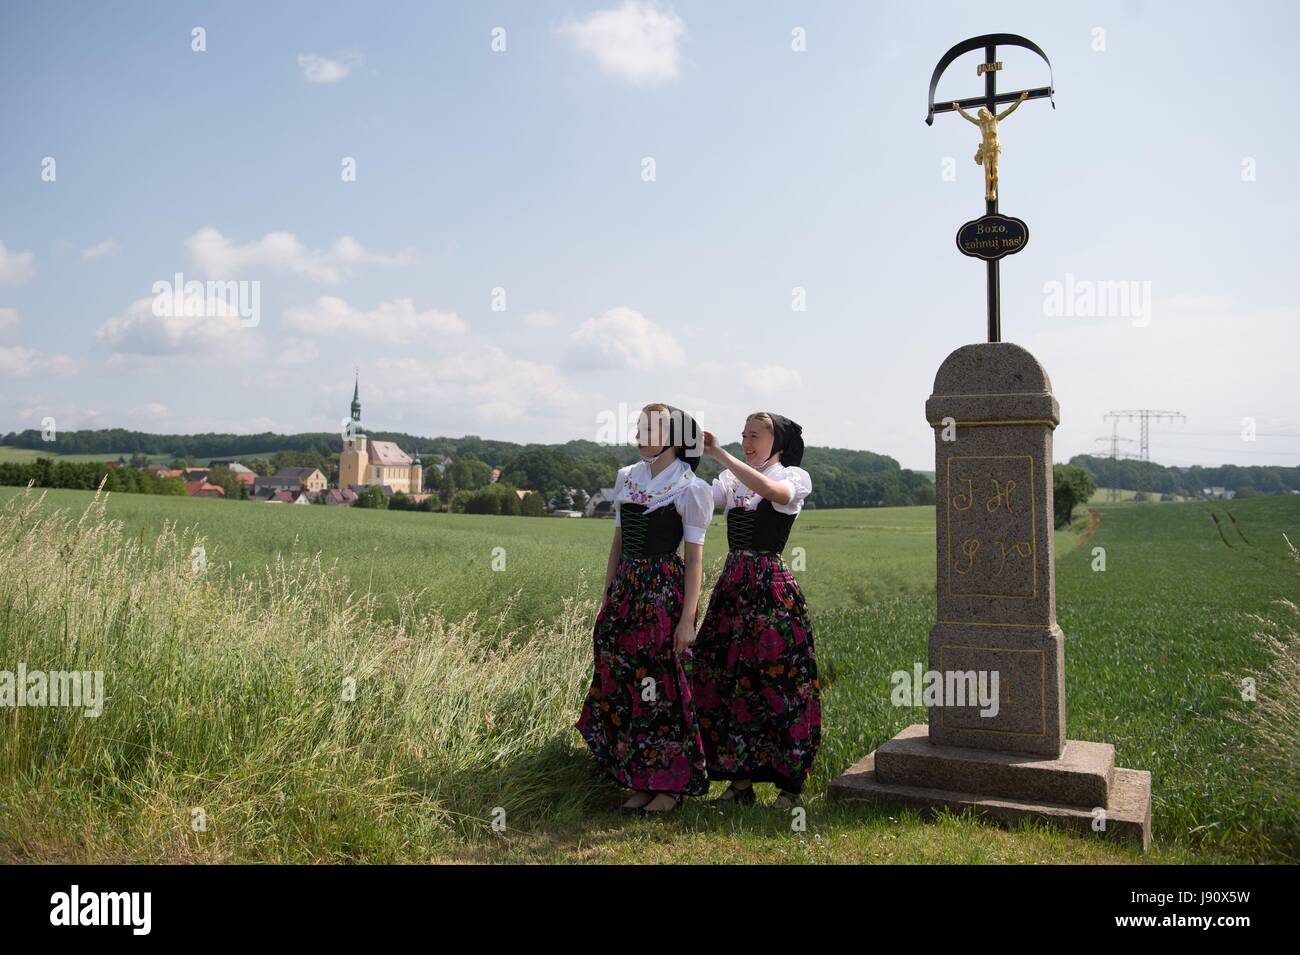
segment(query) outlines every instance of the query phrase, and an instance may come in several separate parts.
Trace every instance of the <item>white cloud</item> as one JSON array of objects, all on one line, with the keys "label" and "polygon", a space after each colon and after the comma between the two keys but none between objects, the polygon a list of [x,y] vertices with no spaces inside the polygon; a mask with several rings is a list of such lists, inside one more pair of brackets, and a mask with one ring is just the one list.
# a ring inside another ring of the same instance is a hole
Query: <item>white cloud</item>
[{"label": "white cloud", "polygon": [[311,341],[294,338],[290,338],[282,344],[275,347],[276,363],[280,365],[299,365],[308,364],[316,360],[320,355],[319,348]]},{"label": "white cloud", "polygon": [[556,29],[557,34],[571,38],[579,50],[595,57],[603,71],[639,85],[659,83],[678,76],[679,42],[685,34],[685,24],[674,12],[661,10],[654,3],[628,0],[616,9],[597,11],[578,21],[569,20]]},{"label": "white cloud", "polygon": [[18,407],[15,419],[15,430],[30,429],[42,430],[43,420],[48,417],[53,418],[57,431],[106,428],[121,425],[116,421],[109,421],[96,409],[69,403],[62,397],[55,403],[41,397],[28,397]]},{"label": "white cloud", "polygon": [[16,309],[8,307],[0,308],[0,335],[7,337],[17,331],[20,323],[19,315]]},{"label": "white cloud", "polygon": [[434,310],[417,311],[411,299],[403,298],[379,304],[376,308],[365,311],[354,308],[342,299],[331,296],[321,296],[313,305],[293,307],[285,312],[287,324],[297,332],[370,338],[397,344],[406,344],[423,340],[432,343],[441,336],[462,334],[467,330],[467,324],[453,312]]},{"label": "white cloud", "polygon": [[0,240],[0,285],[21,285],[30,280],[35,270],[35,257],[31,251],[10,251]]},{"label": "white cloud", "polygon": [[298,55],[297,62],[305,79],[309,82],[317,84],[331,84],[339,82],[350,74],[354,64],[360,61],[360,57],[353,55],[338,59],[332,59],[312,53]]},{"label": "white cloud", "polygon": [[142,406],[131,409],[130,414],[137,417],[142,417],[154,419],[162,419],[170,416],[170,412],[165,404],[158,402],[149,402]]},{"label": "white cloud", "polygon": [[81,257],[83,261],[89,261],[119,249],[118,243],[112,239],[108,239],[82,250]]},{"label": "white cloud", "polygon": [[62,354],[51,354],[19,346],[0,347],[0,376],[19,378],[26,378],[35,376],[71,374],[76,368],[76,362],[69,356]]},{"label": "white cloud", "polygon": [[542,330],[546,330],[554,328],[558,322],[558,318],[552,313],[544,310],[531,312],[526,314],[523,319],[524,323],[531,328]]},{"label": "white cloud", "polygon": [[210,225],[194,233],[185,243],[191,263],[211,278],[250,278],[249,271],[261,268],[282,269],[299,273],[326,284],[338,284],[356,265],[409,265],[415,260],[409,251],[391,255],[368,252],[355,240],[347,236],[339,237],[328,252],[307,249],[295,235],[282,231],[271,232],[254,242],[237,246]]},{"label": "white cloud", "polygon": [[672,333],[645,318],[641,313],[626,306],[619,306],[607,311],[598,318],[590,319],[580,324],[570,337],[573,346],[565,360],[568,366],[578,370],[590,370],[608,368],[627,368],[639,370],[680,367],[685,364],[685,352]]},{"label": "white cloud", "polygon": [[802,385],[802,378],[797,371],[774,364],[760,366],[746,366],[744,370],[744,379],[748,388],[756,393],[764,396],[781,394]]},{"label": "white cloud", "polygon": [[96,332],[96,342],[114,353],[115,359],[170,357],[200,357],[204,359],[248,359],[254,352],[254,327],[242,328],[238,309],[217,298],[209,299],[196,292],[185,296],[179,314],[155,314],[153,297],[144,297],[132,302],[123,315],[109,319]]},{"label": "white cloud", "polygon": [[[514,357],[495,345],[469,341],[443,352],[433,363],[411,358],[383,358],[374,363],[381,376],[372,400],[381,403],[414,403],[431,407],[443,421],[456,422],[462,427],[532,420],[540,427],[552,428],[555,418],[578,408],[581,397],[553,366]],[[363,370],[363,390],[367,377]]]}]

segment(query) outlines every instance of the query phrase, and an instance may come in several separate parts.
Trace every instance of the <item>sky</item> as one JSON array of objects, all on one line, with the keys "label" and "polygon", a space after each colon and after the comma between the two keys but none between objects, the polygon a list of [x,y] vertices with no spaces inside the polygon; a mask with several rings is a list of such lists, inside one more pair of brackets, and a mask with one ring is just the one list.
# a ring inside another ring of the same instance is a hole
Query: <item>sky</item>
[{"label": "sky", "polygon": [[[650,400],[684,407],[725,441],[737,440],[748,412],[770,409],[800,422],[807,444],[874,450],[920,471],[933,469],[934,441],[923,410],[940,363],[956,347],[985,340],[985,266],[955,249],[955,230],[984,212],[978,130],[949,112],[924,125],[930,72],[946,50],[967,37],[1004,31],[1030,37],[1049,55],[1056,102],[1029,100],[1001,125],[1000,210],[1029,223],[1029,245],[1001,262],[1003,339],[1028,348],[1047,370],[1061,408],[1054,458],[1109,451],[1110,411],[1152,407],[1186,416],[1151,424],[1150,459],[1166,465],[1300,465],[1298,252],[1297,9],[1292,3],[601,2],[96,4],[5,2],[0,18],[0,430],[118,428],[167,433],[339,430],[358,373],[367,428],[527,442],[596,441]],[[1049,67],[1030,52],[1004,49],[1000,90],[1047,86]],[[982,93],[973,52],[948,67],[939,100]],[[232,282],[245,301],[166,294],[180,282]],[[1138,424],[1117,422],[1121,453],[1137,453]]]}]

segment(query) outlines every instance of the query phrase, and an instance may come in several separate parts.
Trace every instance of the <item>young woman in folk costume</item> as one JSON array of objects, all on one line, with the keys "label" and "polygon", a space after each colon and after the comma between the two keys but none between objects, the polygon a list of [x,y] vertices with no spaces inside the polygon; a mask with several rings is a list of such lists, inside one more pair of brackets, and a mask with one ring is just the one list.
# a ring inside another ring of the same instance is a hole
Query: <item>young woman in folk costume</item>
[{"label": "young woman in folk costume", "polygon": [[[594,672],[590,688],[575,726],[615,783],[634,792],[621,808],[626,812],[648,813],[675,810],[685,796],[707,793],[708,785],[702,741],[682,660],[695,640],[701,586],[703,541],[713,513],[713,495],[708,484],[694,474],[702,457],[702,436],[697,424],[680,410],[660,403],[644,407],[637,427],[641,461],[618,470],[614,492],[615,530],[605,578],[605,600],[594,626]],[[685,539],[685,559],[677,552]]]},{"label": "young woman in folk costume", "polygon": [[729,550],[721,575],[714,588],[693,652],[692,688],[703,737],[710,779],[732,779],[720,801],[754,802],[753,782],[772,782],[780,789],[774,807],[791,808],[798,802],[820,742],[820,688],[816,668],[813,636],[802,591],[781,556],[795,519],[812,488],[809,473],[801,468],[803,443],[800,425],[780,415],[760,411],[747,418],[742,436],[743,462],[727,452],[710,432],[705,432],[704,452],[727,468],[712,484],[715,505],[725,508]]}]

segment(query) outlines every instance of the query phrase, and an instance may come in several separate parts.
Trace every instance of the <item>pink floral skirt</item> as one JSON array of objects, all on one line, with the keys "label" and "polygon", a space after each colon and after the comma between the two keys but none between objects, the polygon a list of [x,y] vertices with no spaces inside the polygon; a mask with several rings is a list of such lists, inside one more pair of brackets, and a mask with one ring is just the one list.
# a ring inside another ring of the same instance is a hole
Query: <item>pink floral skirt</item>
[{"label": "pink floral skirt", "polygon": [[690,682],[673,647],[673,632],[681,617],[685,572],[684,558],[675,553],[619,560],[609,593],[593,627],[594,667],[592,682],[575,725],[597,760],[618,785],[633,790],[698,795],[708,791],[703,744],[693,704]]}]

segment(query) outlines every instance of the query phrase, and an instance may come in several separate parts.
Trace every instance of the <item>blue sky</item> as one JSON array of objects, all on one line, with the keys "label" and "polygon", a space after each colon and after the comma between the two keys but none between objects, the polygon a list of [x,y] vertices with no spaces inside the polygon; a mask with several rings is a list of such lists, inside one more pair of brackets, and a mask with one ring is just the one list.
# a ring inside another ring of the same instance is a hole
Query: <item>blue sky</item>
[{"label": "blue sky", "polygon": [[[1297,238],[1296,6],[1282,3],[917,4],[604,3],[4,4],[0,19],[0,429],[125,427],[158,432],[336,430],[359,365],[365,421],[371,428],[528,441],[596,440],[603,416],[659,399],[696,411],[706,427],[734,440],[748,411],[772,409],[802,422],[808,442],[890,453],[908,468],[931,469],[934,443],[923,413],[937,367],[952,349],[984,338],[984,267],[954,250],[955,229],[983,212],[977,130],[951,114],[924,125],[928,75],[946,48],[977,33],[1026,34],[1053,58],[1057,108],[1032,100],[1002,126],[1001,209],[1030,223],[1029,247],[1003,262],[1003,334],[1044,363],[1062,407],[1055,458],[1101,449],[1107,410],[1146,407],[1183,411],[1187,422],[1152,426],[1151,458],[1164,464],[1300,464],[1300,420],[1294,380],[1300,335],[1294,283]],[[254,327],[229,314],[160,317],[151,313],[152,287],[180,272],[186,279],[258,282],[260,311]],[[1050,309],[1051,284],[1136,283],[1130,309]],[[1001,88],[1044,85],[1047,69],[1034,56],[1006,50]],[[974,53],[949,68],[940,98],[978,93]],[[193,28],[204,28],[206,50],[192,50]],[[345,157],[355,159],[355,182],[340,175]]]}]

